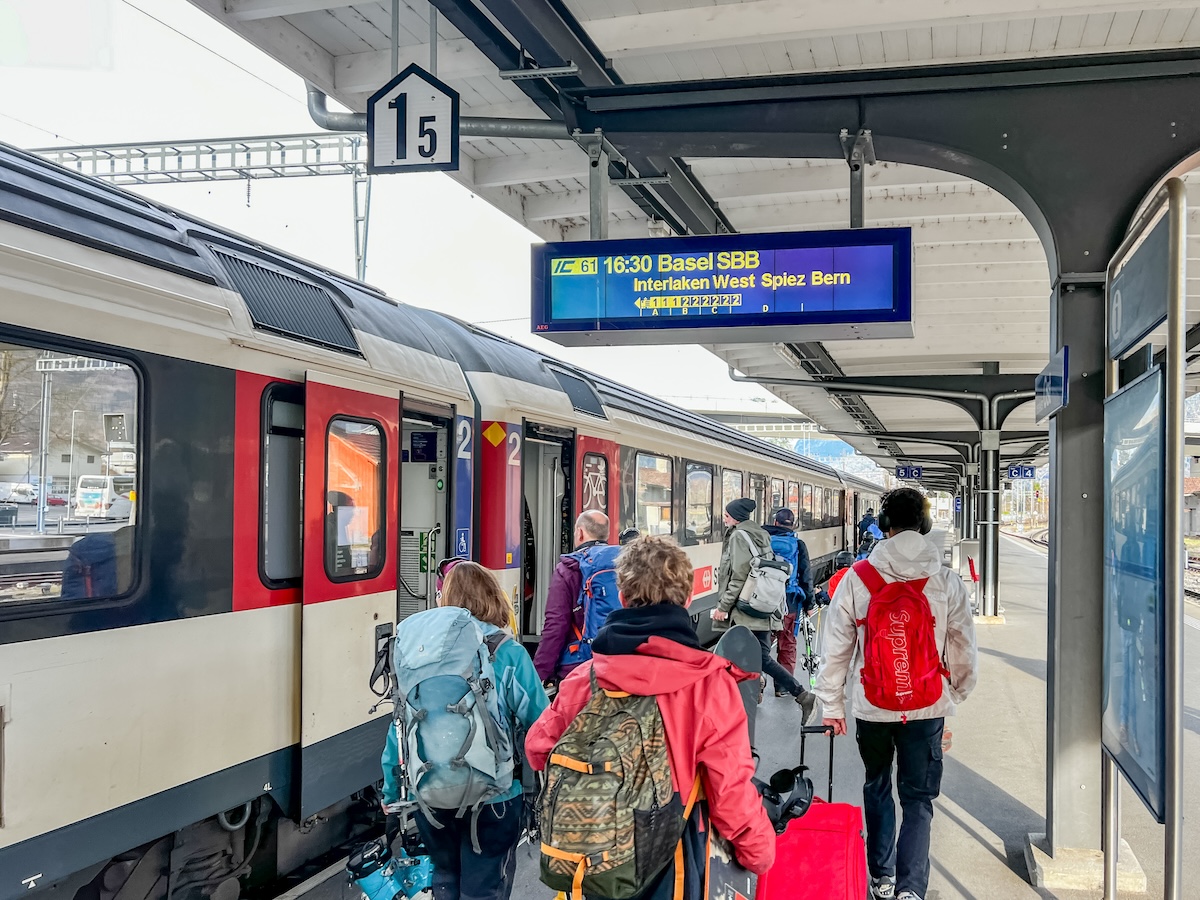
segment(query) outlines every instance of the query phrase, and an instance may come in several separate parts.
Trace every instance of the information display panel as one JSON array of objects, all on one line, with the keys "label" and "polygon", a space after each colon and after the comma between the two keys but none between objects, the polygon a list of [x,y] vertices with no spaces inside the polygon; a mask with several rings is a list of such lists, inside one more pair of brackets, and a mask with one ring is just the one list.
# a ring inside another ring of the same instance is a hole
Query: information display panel
[{"label": "information display panel", "polygon": [[1165,627],[1164,585],[1164,422],[1162,412],[1163,371],[1157,367],[1107,399],[1105,406],[1104,437],[1106,484],[1104,526],[1104,636],[1102,742],[1157,821],[1163,823],[1165,799],[1165,683],[1162,651]]},{"label": "information display panel", "polygon": [[558,243],[536,246],[533,251],[532,331],[565,345],[604,344],[693,343],[733,339],[745,327],[770,327],[769,341],[853,338],[912,337],[912,229],[895,228]]}]

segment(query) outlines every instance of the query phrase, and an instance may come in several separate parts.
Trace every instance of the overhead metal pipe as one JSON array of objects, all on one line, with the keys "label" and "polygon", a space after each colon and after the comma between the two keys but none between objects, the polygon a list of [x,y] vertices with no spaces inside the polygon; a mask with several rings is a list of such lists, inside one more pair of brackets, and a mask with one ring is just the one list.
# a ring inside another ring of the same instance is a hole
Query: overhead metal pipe
[{"label": "overhead metal pipe", "polygon": [[[459,131],[461,136],[540,140],[572,140],[573,136],[564,123],[548,120],[516,118],[460,117]],[[329,131],[366,133],[367,117],[365,113],[337,112],[328,110],[326,94],[313,84],[306,82],[308,111],[314,122],[320,127]]]}]

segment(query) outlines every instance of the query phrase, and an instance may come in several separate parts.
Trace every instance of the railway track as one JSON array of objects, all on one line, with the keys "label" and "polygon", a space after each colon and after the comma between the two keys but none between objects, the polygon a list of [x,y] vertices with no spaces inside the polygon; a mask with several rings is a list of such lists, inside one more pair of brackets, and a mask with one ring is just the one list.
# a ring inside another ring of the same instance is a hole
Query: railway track
[{"label": "railway track", "polygon": [[23,584],[31,587],[46,584],[60,584],[62,580],[62,571],[53,572],[17,573],[0,573],[0,587],[16,587]]}]

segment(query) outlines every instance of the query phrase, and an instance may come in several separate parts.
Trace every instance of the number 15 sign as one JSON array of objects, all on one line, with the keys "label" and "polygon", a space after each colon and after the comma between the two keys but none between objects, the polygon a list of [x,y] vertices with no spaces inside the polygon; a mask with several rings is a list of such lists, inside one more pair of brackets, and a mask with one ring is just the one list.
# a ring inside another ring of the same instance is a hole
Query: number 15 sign
[{"label": "number 15 sign", "polygon": [[402,171],[457,170],[459,166],[459,94],[416,64],[411,64],[370,97],[367,108],[368,172],[374,174]]}]

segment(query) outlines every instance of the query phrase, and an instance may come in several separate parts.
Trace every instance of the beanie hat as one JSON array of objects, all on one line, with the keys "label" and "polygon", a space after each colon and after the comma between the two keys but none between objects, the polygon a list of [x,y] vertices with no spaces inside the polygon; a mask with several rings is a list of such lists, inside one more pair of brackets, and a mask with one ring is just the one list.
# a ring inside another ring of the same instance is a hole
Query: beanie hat
[{"label": "beanie hat", "polygon": [[744,521],[748,519],[756,507],[756,503],[753,499],[747,498],[740,498],[732,501],[727,505],[725,511],[733,518],[738,521]]},{"label": "beanie hat", "polygon": [[776,525],[789,528],[794,527],[795,519],[793,512],[787,508],[781,508],[774,514],[774,521]]}]

